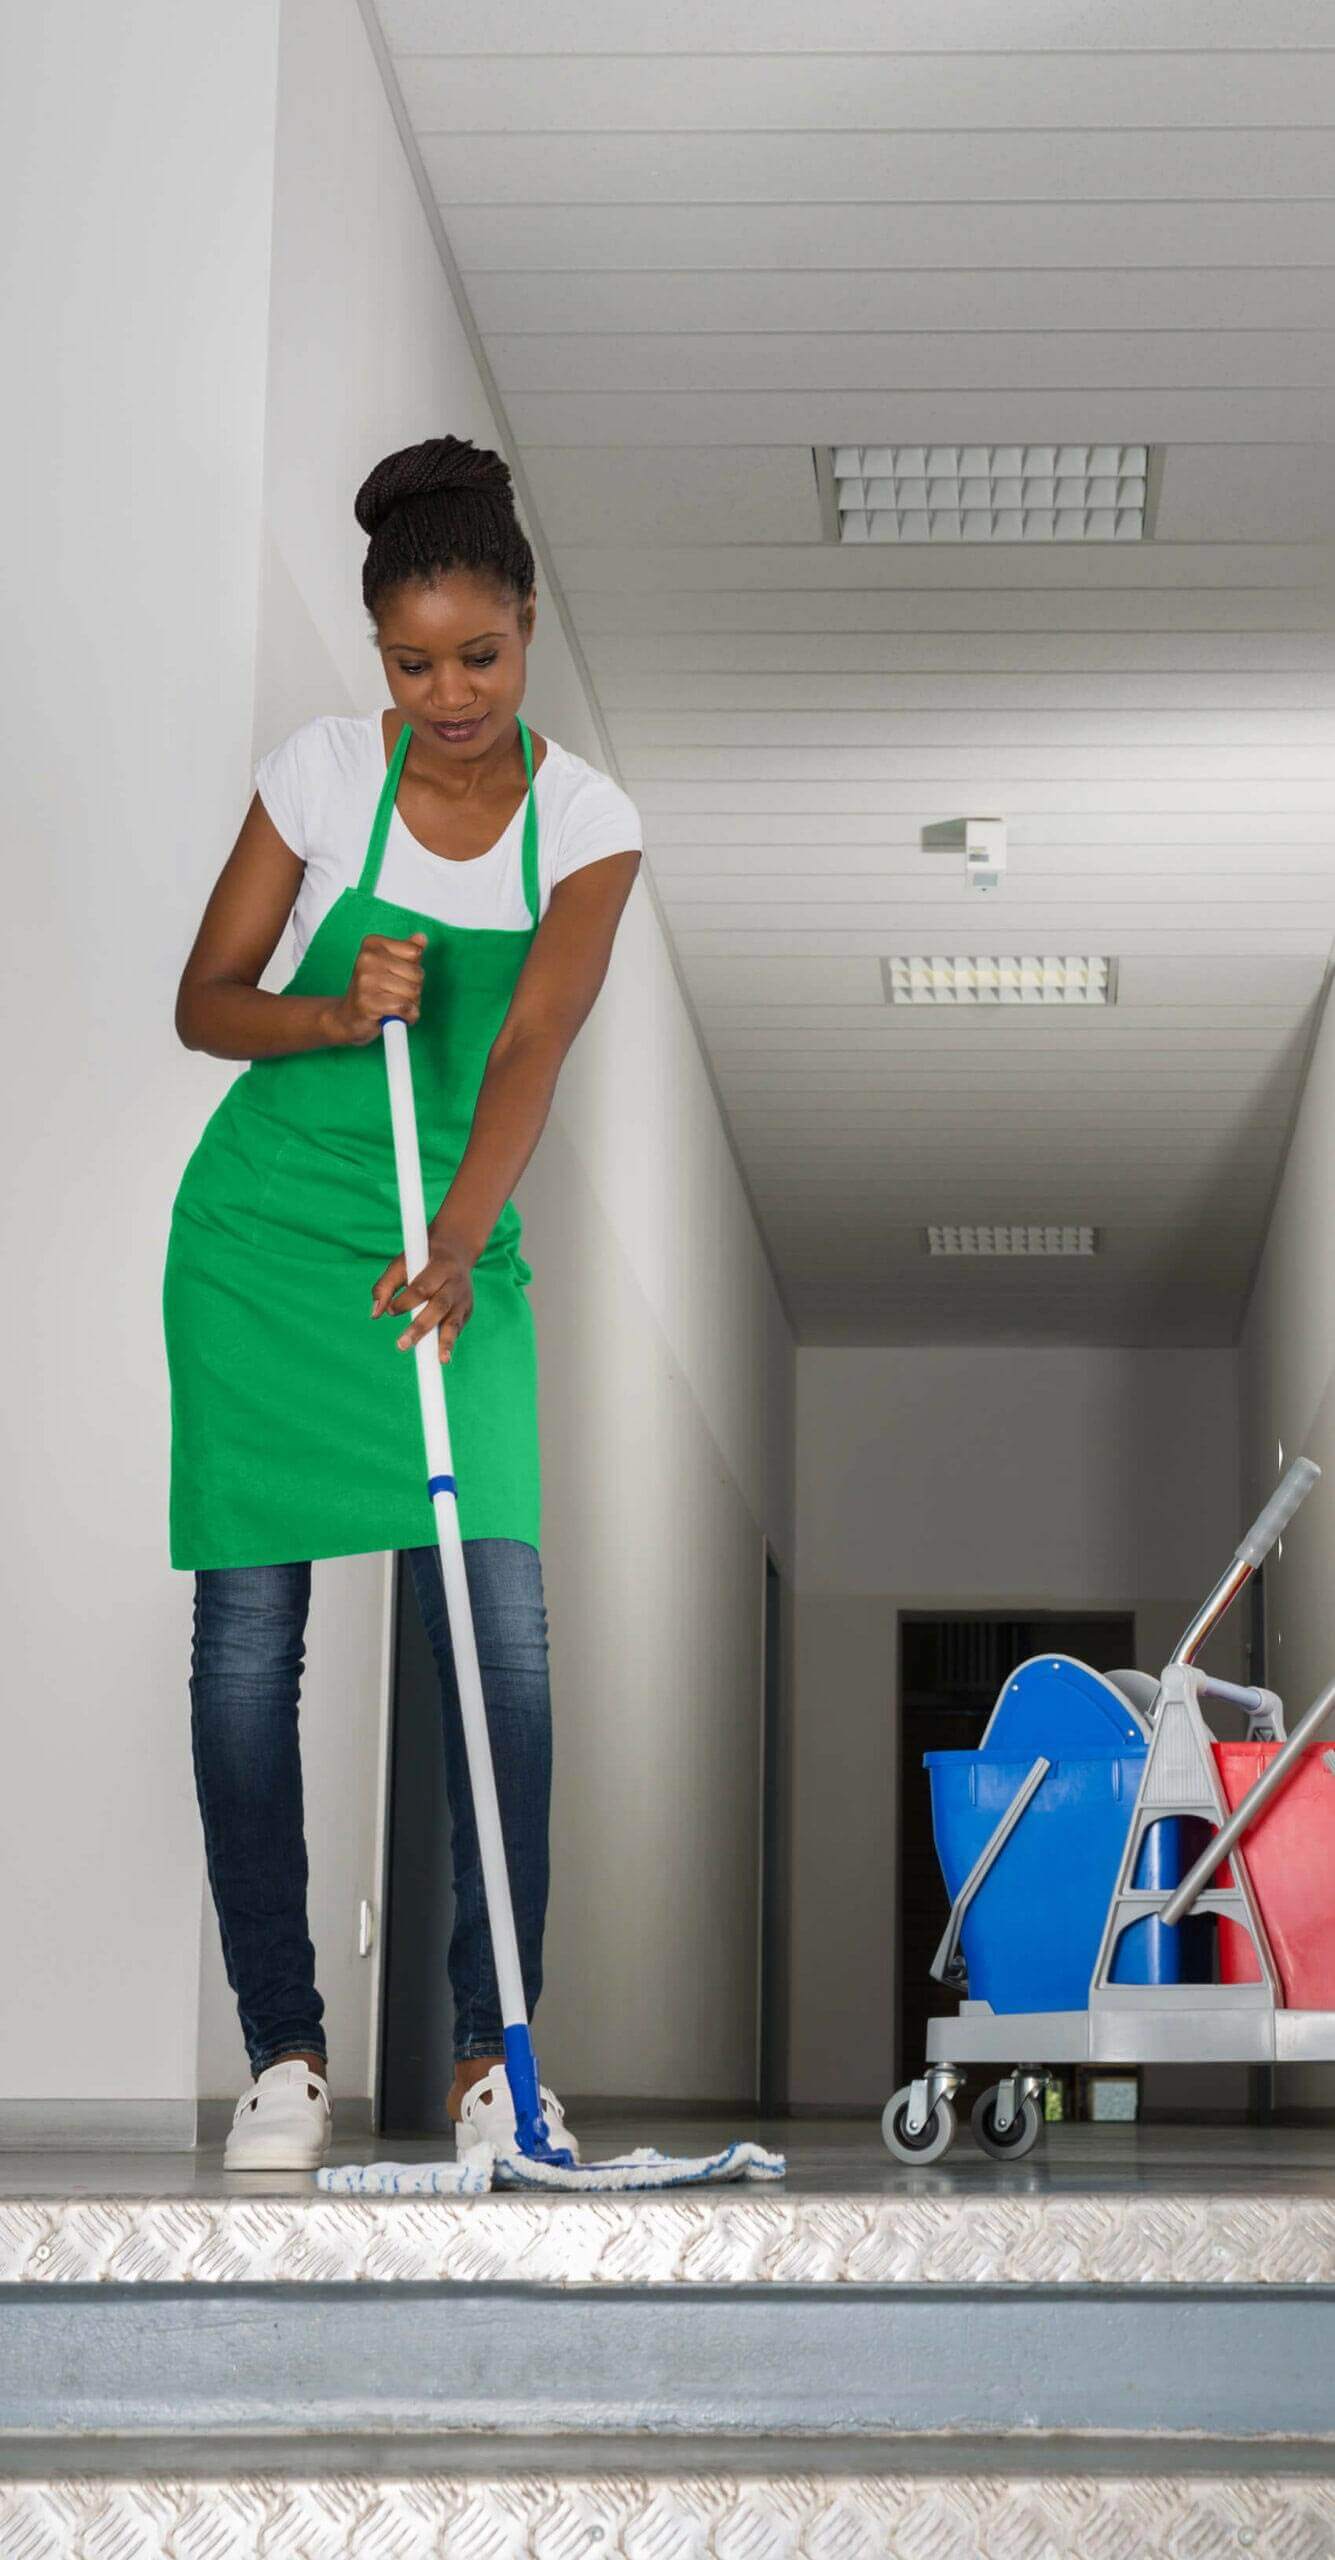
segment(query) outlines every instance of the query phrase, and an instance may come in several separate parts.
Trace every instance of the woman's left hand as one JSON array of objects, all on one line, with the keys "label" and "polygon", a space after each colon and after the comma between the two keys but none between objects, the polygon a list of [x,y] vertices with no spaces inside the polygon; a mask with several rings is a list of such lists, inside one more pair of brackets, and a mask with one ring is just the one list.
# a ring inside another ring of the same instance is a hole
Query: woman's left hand
[{"label": "woman's left hand", "polygon": [[449,1361],[454,1344],[473,1307],[472,1256],[444,1230],[428,1230],[429,1259],[421,1272],[409,1278],[403,1253],[394,1258],[373,1286],[371,1311],[373,1319],[388,1311],[401,1320],[409,1311],[393,1302],[403,1294],[418,1303],[407,1331],[400,1336],[396,1347],[409,1352],[435,1324],[440,1324],[439,1355],[443,1364]]}]

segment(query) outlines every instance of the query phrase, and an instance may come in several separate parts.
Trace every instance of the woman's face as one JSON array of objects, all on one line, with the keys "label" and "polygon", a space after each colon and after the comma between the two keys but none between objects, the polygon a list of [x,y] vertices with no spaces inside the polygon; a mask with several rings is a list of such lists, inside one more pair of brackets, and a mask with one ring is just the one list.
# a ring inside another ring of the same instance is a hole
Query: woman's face
[{"label": "woman's face", "polygon": [[431,584],[405,580],[382,599],[375,632],[392,698],[429,750],[454,762],[481,759],[503,739],[525,695],[527,647],[536,615],[536,591],[521,604],[493,581],[457,569]]}]

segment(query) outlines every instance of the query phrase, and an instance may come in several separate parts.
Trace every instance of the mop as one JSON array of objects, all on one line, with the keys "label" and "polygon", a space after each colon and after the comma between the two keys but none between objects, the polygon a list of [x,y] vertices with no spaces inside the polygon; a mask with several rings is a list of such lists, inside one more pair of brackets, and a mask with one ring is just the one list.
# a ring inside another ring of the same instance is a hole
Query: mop
[{"label": "mop", "polygon": [[[337,2192],[477,2194],[499,2186],[570,2190],[640,2190],[783,2177],[785,2158],[750,2142],[733,2142],[702,2158],[675,2158],[645,2147],[604,2162],[577,2162],[568,2147],[554,2143],[546,2120],[527,2011],[458,1513],[437,1325],[414,1345],[428,1479],[436,1525],[503,2026],[504,2063],[517,2121],[513,2148],[480,2144],[455,2161],[408,2163],[389,2160],[322,2168],[315,2173],[319,2187]],[[406,1267],[410,1276],[424,1269],[430,1256],[406,1023],[398,1016],[381,1017]]]}]

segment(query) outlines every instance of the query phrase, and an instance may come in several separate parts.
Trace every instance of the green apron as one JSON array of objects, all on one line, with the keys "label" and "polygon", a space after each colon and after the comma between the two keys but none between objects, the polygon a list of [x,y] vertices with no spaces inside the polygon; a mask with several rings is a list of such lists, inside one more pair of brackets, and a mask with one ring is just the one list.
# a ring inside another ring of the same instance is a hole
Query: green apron
[{"label": "green apron", "polygon": [[[435,1543],[413,1353],[395,1347],[415,1308],[370,1318],[371,1286],[403,1246],[383,1039],[253,1060],[226,1091],[186,1166],[174,1201],[163,1281],[163,1314],[171,1393],[170,1565],[183,1570],[266,1564]],[[538,829],[531,736],[519,718],[528,785],[522,852],[527,929],[461,928],[377,896],[377,881],[411,728],[405,724],[384,777],[360,880],[325,914],[284,993],[341,996],[365,935],[426,933],[420,1020],[407,1028],[428,1218],[438,1210],[468,1142],[481,1080],[539,922]],[[444,1371],[462,1539],[498,1537],[541,1543],[536,1344],[518,1210],[507,1201],[471,1273],[475,1302]]]}]

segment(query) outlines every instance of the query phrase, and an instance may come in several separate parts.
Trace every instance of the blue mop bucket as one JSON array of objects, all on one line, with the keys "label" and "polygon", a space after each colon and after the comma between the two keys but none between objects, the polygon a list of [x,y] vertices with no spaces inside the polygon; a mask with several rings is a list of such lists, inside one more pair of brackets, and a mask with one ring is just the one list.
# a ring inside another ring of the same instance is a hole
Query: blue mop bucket
[{"label": "blue mop bucket", "polygon": [[[1000,2013],[1084,2009],[1143,1770],[1146,1744],[1132,1719],[1111,1708],[1106,1684],[1084,1667],[1059,1656],[1023,1666],[1004,1690],[980,1751],[927,1753],[934,1837],[944,1879],[952,1903],[1040,1752],[1053,1762],[964,1916],[961,1937],[971,1996]],[[1122,1937],[1112,1971],[1117,1983],[1164,1984],[1211,1978],[1212,1923],[1198,1918],[1170,1931],[1153,1917],[1135,1923]],[[1158,1822],[1146,1837],[1134,1883],[1168,1890],[1186,1874],[1204,1835],[1203,1824],[1181,1817]],[[1057,1733],[1078,1739],[1075,1752],[1063,1757]]]}]

